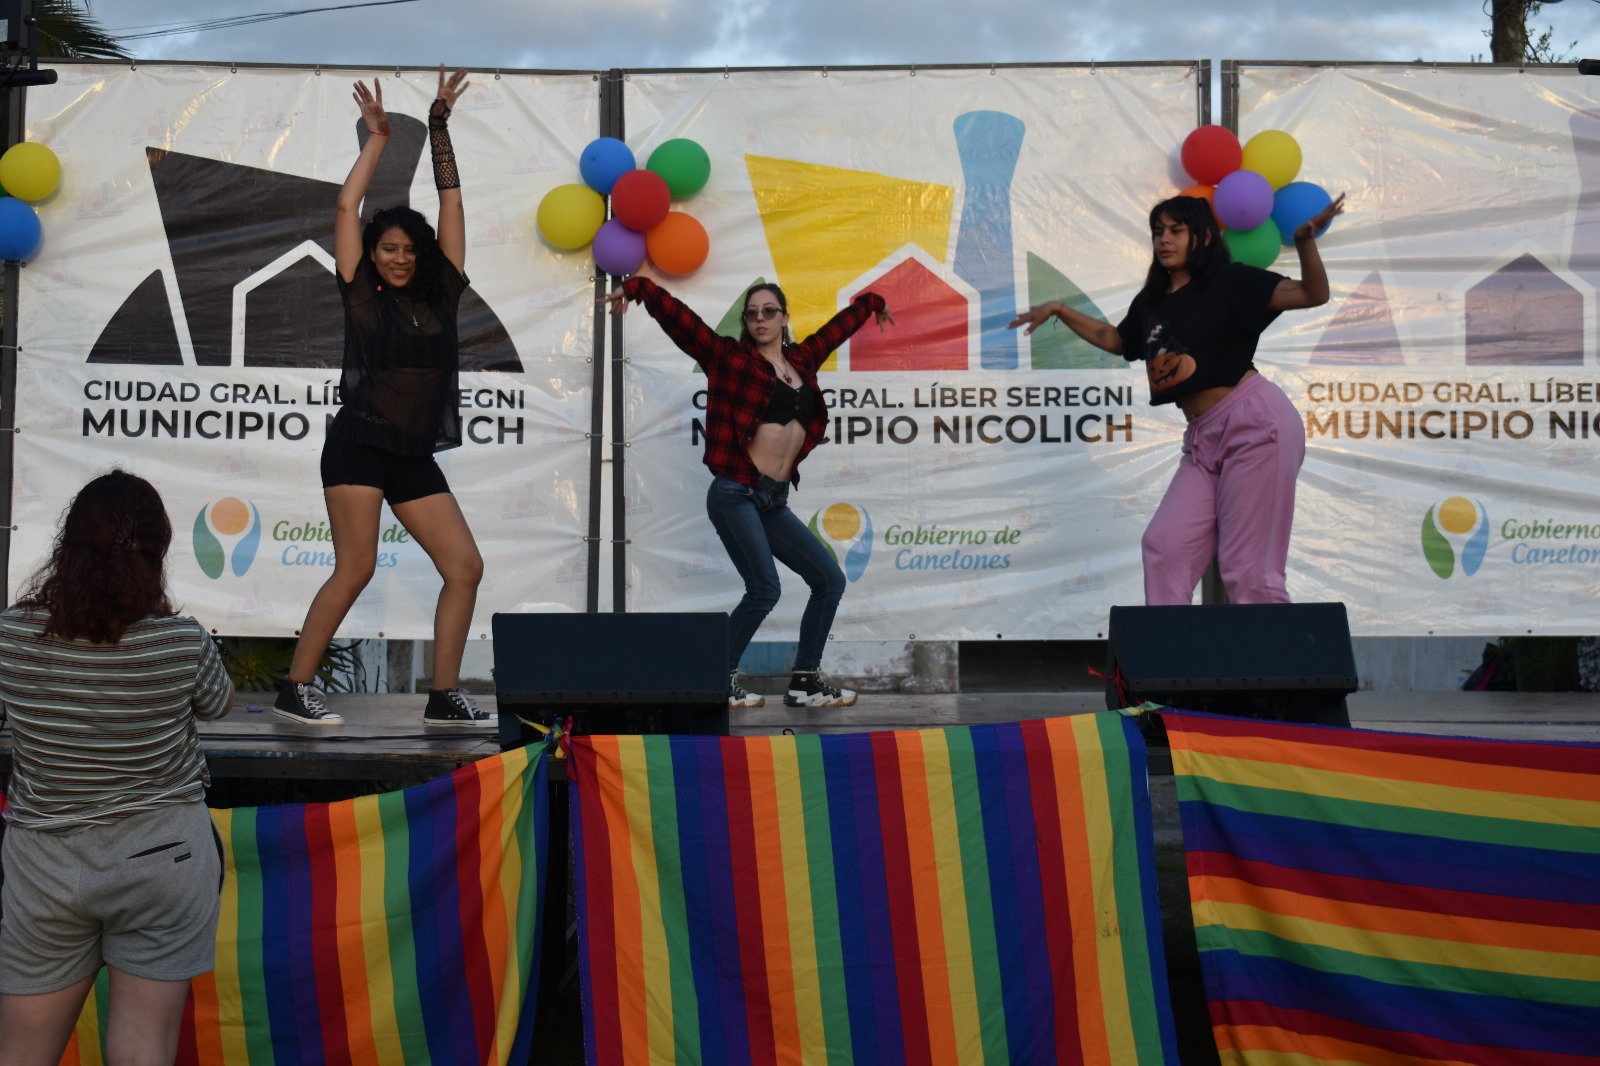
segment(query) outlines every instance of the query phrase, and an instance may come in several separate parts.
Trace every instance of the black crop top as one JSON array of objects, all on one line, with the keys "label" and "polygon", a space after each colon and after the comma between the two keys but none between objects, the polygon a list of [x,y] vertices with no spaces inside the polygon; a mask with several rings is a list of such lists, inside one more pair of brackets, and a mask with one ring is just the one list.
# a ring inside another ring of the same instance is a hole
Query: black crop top
[{"label": "black crop top", "polygon": [[802,424],[808,424],[815,409],[815,393],[802,382],[799,387],[792,387],[780,381],[775,384],[767,409],[761,418],[763,423],[785,424],[797,418]]}]

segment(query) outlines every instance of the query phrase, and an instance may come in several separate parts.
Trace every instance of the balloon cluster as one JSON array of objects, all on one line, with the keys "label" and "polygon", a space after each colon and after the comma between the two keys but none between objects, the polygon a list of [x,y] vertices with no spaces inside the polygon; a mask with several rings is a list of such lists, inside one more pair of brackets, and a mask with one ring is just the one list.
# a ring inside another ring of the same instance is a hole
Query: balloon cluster
[{"label": "balloon cluster", "polygon": [[60,182],[61,168],[57,158],[50,148],[34,142],[19,142],[0,155],[0,186],[7,195],[0,196],[0,260],[21,261],[31,259],[42,242],[42,225],[31,203],[44,199],[54,193]]},{"label": "balloon cluster", "polygon": [[[671,210],[672,201],[694,195],[706,184],[711,169],[708,155],[698,143],[682,138],[665,141],[652,152],[644,168],[638,168],[632,150],[619,139],[604,136],[588,144],[579,159],[583,184],[559,185],[544,196],[537,211],[538,230],[547,243],[561,250],[577,250],[592,243],[596,267],[615,276],[636,273],[647,257],[662,273],[679,276],[695,272],[706,260],[710,244],[704,227],[689,214]],[[606,197],[610,197],[610,218],[606,219]]]},{"label": "balloon cluster", "polygon": [[1291,135],[1277,129],[1258,133],[1242,146],[1232,131],[1214,124],[1197,128],[1185,138],[1180,152],[1184,170],[1195,183],[1181,194],[1210,200],[1233,259],[1262,269],[1274,263],[1284,245],[1292,244],[1294,230],[1332,203],[1328,192],[1314,183],[1295,180],[1302,164],[1302,149]]}]

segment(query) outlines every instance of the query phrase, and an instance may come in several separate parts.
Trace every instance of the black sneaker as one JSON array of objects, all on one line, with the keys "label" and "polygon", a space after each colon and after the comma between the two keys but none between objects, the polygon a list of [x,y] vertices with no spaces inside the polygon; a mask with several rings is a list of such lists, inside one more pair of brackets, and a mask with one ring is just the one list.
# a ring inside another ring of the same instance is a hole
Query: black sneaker
[{"label": "black sneaker", "polygon": [[282,717],[305,725],[318,726],[338,726],[344,723],[343,716],[326,708],[323,692],[315,684],[295,682],[285,678],[274,705],[273,711]]},{"label": "black sneaker", "polygon": [[808,671],[797,671],[793,673],[784,701],[785,706],[816,708],[847,707],[856,704],[857,694],[851,689],[834,687],[820,670]]},{"label": "black sneaker", "polygon": [[763,695],[747,691],[739,682],[737,672],[730,673],[730,678],[728,694],[728,705],[729,709],[738,708],[758,708],[765,706],[765,699]]},{"label": "black sneaker", "polygon": [[477,727],[498,725],[495,717],[477,707],[469,695],[460,688],[446,690],[430,689],[424,716],[424,725],[442,727]]}]

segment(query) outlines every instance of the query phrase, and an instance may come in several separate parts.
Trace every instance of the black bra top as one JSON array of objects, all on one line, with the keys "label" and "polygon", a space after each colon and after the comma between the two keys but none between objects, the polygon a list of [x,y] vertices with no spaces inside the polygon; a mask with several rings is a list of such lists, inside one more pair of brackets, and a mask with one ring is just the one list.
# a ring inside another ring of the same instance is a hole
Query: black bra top
[{"label": "black bra top", "polygon": [[815,409],[815,393],[803,383],[798,387],[792,387],[780,380],[775,385],[770,402],[762,418],[763,423],[785,424],[797,418],[804,424],[808,423]]}]

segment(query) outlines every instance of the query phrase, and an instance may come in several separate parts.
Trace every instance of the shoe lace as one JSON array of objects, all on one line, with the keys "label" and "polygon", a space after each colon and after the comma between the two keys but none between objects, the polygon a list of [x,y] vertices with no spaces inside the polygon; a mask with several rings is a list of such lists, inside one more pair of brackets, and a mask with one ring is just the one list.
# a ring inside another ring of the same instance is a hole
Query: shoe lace
[{"label": "shoe lace", "polygon": [[797,676],[810,682],[803,685],[809,693],[826,695],[830,697],[842,697],[842,691],[834,685],[822,671],[819,669],[811,671],[796,671]]},{"label": "shoe lace", "polygon": [[467,693],[460,689],[446,690],[446,696],[454,706],[470,718],[476,719],[485,716],[485,712],[481,711]]},{"label": "shoe lace", "polygon": [[297,694],[303,706],[314,715],[320,716],[327,714],[327,708],[320,690],[314,685],[307,683],[296,683]]}]

